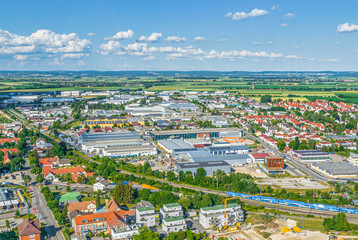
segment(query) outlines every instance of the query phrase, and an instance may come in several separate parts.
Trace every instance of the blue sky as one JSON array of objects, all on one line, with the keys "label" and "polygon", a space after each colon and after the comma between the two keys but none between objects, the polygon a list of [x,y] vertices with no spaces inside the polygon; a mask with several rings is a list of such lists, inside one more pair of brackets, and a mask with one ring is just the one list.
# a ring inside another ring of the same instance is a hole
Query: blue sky
[{"label": "blue sky", "polygon": [[0,70],[214,70],[225,71],[304,70],[358,71],[358,43],[358,16],[356,12],[358,1],[347,1],[319,0],[285,0],[279,1],[263,0],[259,1],[251,0],[130,0],[50,0],[14,0],[3,2],[0,9]]}]

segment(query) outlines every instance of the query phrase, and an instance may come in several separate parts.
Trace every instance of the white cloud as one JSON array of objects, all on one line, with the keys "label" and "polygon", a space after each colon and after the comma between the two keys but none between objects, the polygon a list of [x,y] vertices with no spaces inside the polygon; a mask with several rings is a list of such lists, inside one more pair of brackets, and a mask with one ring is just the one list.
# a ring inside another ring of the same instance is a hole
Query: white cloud
[{"label": "white cloud", "polygon": [[14,55],[13,58],[20,61],[23,61],[28,59],[28,55]]},{"label": "white cloud", "polygon": [[281,27],[287,27],[289,25],[287,23],[283,23],[282,25],[281,23]]},{"label": "white cloud", "polygon": [[207,40],[203,37],[199,36],[197,37],[195,37],[193,41],[196,42],[204,41]]},{"label": "white cloud", "polygon": [[151,61],[156,59],[155,56],[151,55],[147,57],[142,58],[144,59],[143,60],[147,61]]},{"label": "white cloud", "polygon": [[95,33],[91,32],[86,35],[88,36],[95,36]]},{"label": "white cloud", "polygon": [[242,20],[247,18],[254,17],[263,16],[269,14],[269,12],[265,10],[259,9],[254,9],[249,12],[238,12],[234,13],[230,12],[226,13],[225,16],[227,18],[231,18],[233,20]]},{"label": "white cloud", "polygon": [[83,60],[79,60],[78,62],[78,66],[86,66],[86,64]]},{"label": "white cloud", "polygon": [[336,41],[338,42],[333,43],[337,45],[342,44],[342,42],[340,42]]},{"label": "white cloud", "polygon": [[337,30],[337,32],[341,32],[339,33],[345,32],[349,32],[358,31],[358,25],[346,23],[338,25]]},{"label": "white cloud", "polygon": [[260,42],[254,41],[256,42],[252,42],[252,44],[256,45],[269,44],[273,44],[273,42],[272,41]]},{"label": "white cloud", "polygon": [[149,36],[142,36],[137,40],[139,41],[143,41],[154,42],[159,41],[162,36],[162,33],[157,33],[155,32],[153,33]]},{"label": "white cloud", "polygon": [[218,39],[219,42],[227,42],[227,39]]},{"label": "white cloud", "polygon": [[188,40],[184,37],[172,36],[168,36],[165,40],[165,41],[172,42],[182,42]]},{"label": "white cloud", "polygon": [[338,59],[320,59],[320,61],[325,62],[338,62]]},{"label": "white cloud", "polygon": [[293,19],[295,17],[293,13],[288,13],[283,16],[287,19]]},{"label": "white cloud", "polygon": [[[48,58],[58,58],[57,60],[63,56],[67,54],[84,54],[81,56],[85,56],[90,50],[91,42],[87,39],[80,39],[76,33],[64,34],[58,34],[50,30],[43,29],[35,32],[28,36],[17,35],[5,30],[0,30],[0,54],[9,55],[19,55],[23,54],[30,55],[45,56]],[[25,57],[16,56],[15,59],[23,58]]]},{"label": "white cloud", "polygon": [[271,10],[275,10],[280,6],[277,4],[273,6],[272,5]]},{"label": "white cloud", "polygon": [[297,45],[292,48],[296,49],[299,49],[301,47]]},{"label": "white cloud", "polygon": [[86,57],[90,54],[86,53],[87,54],[83,53],[65,53],[67,54],[63,54],[61,58],[62,59],[80,59],[84,57]]},{"label": "white cloud", "polygon": [[133,31],[130,29],[126,30],[128,31],[123,31],[117,32],[114,36],[105,38],[104,40],[117,40],[128,39],[132,39],[134,36],[134,31]]},{"label": "white cloud", "polygon": [[100,47],[103,51],[102,50],[101,54],[106,55],[115,51],[119,49],[121,45],[118,41],[114,41],[112,40],[102,44],[101,43]]}]

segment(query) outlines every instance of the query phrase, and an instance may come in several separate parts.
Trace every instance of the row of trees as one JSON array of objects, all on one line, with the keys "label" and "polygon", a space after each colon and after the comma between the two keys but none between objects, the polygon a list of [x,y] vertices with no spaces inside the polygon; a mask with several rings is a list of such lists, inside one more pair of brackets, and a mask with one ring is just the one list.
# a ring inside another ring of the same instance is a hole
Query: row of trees
[{"label": "row of trees", "polygon": [[67,217],[67,207],[66,207],[61,211],[60,212],[60,207],[58,201],[55,197],[53,193],[51,191],[49,187],[44,187],[40,190],[43,195],[47,203],[48,208],[49,207],[53,214],[59,225],[62,226],[65,224]]}]

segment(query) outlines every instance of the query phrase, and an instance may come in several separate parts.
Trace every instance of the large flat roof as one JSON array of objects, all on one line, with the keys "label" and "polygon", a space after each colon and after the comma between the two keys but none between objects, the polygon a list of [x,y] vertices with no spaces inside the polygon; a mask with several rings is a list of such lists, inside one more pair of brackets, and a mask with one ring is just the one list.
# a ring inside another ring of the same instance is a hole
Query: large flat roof
[{"label": "large flat roof", "polygon": [[112,133],[94,134],[87,134],[81,135],[81,138],[83,142],[92,141],[100,141],[109,140],[126,139],[141,138],[140,135],[134,132],[128,132],[124,133]]},{"label": "large flat roof", "polygon": [[358,171],[358,167],[357,166],[353,166],[347,162],[325,162],[323,163],[314,163],[314,165],[323,170],[333,175],[357,175]]},{"label": "large flat roof", "polygon": [[184,130],[177,130],[159,131],[154,131],[150,132],[151,134],[156,135],[165,135],[182,134],[199,133],[203,133],[222,132],[232,132],[241,131],[241,129],[237,128],[204,128],[202,129]]},{"label": "large flat roof", "polygon": [[[202,210],[205,211],[209,211],[220,210],[225,208],[225,205],[213,205],[215,206],[207,207],[203,207]],[[236,203],[230,203],[232,204],[227,204],[227,208],[236,207],[240,207],[240,205]]]},{"label": "large flat roof", "polygon": [[180,139],[174,139],[170,140],[159,140],[158,143],[159,143],[165,147],[170,150],[188,149],[192,149],[196,148],[194,147],[190,144]]},{"label": "large flat roof", "polygon": [[229,164],[224,161],[216,161],[212,162],[203,162],[185,163],[178,163],[176,164],[182,168],[182,169],[189,168],[197,168],[214,167],[218,167],[229,166],[230,168],[230,164]]},{"label": "large flat roof", "polygon": [[294,150],[296,151],[292,151],[303,156],[318,155],[326,156],[329,155],[328,153],[317,150]]}]

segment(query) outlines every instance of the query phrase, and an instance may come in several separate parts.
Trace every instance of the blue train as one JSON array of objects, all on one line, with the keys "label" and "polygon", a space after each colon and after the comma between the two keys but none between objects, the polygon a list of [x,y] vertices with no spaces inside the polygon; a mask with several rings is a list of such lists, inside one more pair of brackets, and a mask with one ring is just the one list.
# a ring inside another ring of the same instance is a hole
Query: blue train
[{"label": "blue train", "polygon": [[308,208],[318,210],[328,211],[335,212],[342,212],[352,214],[358,214],[358,209],[347,208],[343,208],[331,205],[318,204],[314,203],[309,204],[304,202],[282,199],[278,199],[270,197],[253,195],[238,193],[230,191],[226,193],[228,196],[237,197],[259,201],[264,202],[277,204],[289,206],[304,208]]}]

